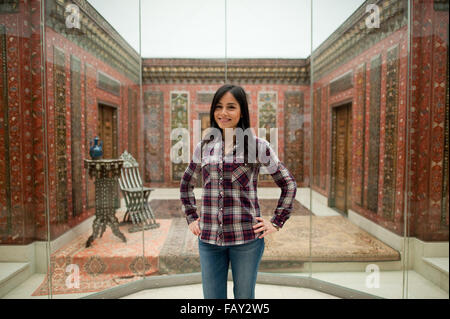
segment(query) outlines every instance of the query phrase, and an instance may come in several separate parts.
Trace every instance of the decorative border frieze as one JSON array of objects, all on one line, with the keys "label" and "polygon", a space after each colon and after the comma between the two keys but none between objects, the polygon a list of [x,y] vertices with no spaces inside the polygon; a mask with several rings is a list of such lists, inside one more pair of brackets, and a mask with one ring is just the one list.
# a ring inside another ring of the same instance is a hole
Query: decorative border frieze
[{"label": "decorative border frieze", "polygon": [[[250,84],[268,84],[266,83],[301,85],[309,85],[309,60],[305,59],[232,59],[227,61],[227,81],[231,83]],[[225,61],[209,59],[143,59],[143,84],[216,84],[225,82]]]},{"label": "decorative border frieze", "polygon": [[82,202],[82,176],[82,159],[83,155],[82,146],[82,109],[81,105],[82,99],[81,94],[82,90],[81,81],[81,60],[77,57],[71,54],[70,61],[70,72],[71,94],[71,105],[70,109],[71,117],[71,144],[72,188],[72,213],[73,217],[81,215],[83,211]]},{"label": "decorative border frieze", "polygon": [[19,0],[6,0],[8,1],[4,1],[0,2],[0,14],[11,13],[18,13],[19,11]]},{"label": "decorative border frieze", "polygon": [[144,173],[145,182],[164,182],[164,169],[165,157],[160,155],[164,153],[164,99],[163,92],[159,91],[146,91],[144,94],[144,147]]},{"label": "decorative border frieze", "polygon": [[66,80],[65,57],[65,52],[55,46],[53,47],[54,59],[54,64],[53,68],[54,76],[54,94],[55,138],[56,152],[55,156],[56,170],[56,220],[58,223],[67,222],[68,218],[67,181],[67,148],[66,135],[67,137],[66,116],[67,109],[66,102]]},{"label": "decorative border frieze", "polygon": [[368,209],[373,212],[376,213],[378,209],[378,192],[380,152],[380,121],[381,113],[380,115],[381,103],[381,83],[382,61],[381,54],[372,59],[370,66],[370,87],[369,122],[368,169],[367,199],[365,204]]},{"label": "decorative border frieze", "polygon": [[[113,67],[136,83],[139,83],[140,71],[140,56],[98,12],[85,0],[45,0],[46,8],[45,10],[46,14],[45,21],[47,26],[76,44],[99,59]],[[80,30],[66,28],[65,20],[67,15],[64,8],[69,4],[74,4],[78,6],[80,10]]]},{"label": "decorative border frieze", "polygon": [[12,229],[12,220],[11,183],[11,171],[10,162],[9,123],[8,92],[9,88],[8,81],[7,48],[6,33],[6,29],[5,25],[0,25],[0,56],[1,60],[0,93],[0,142],[0,151],[4,152],[2,157],[3,165],[0,161],[0,182],[4,191],[0,194],[0,235],[7,235],[11,233]]},{"label": "decorative border frieze", "polygon": [[350,71],[346,73],[331,81],[329,85],[329,92],[330,96],[334,95],[354,87],[353,86],[353,73],[354,72]]},{"label": "decorative border frieze", "polygon": [[399,86],[399,47],[395,46],[387,52],[386,90],[386,106],[385,115],[384,138],[384,143],[385,147],[383,164],[384,168],[383,177],[383,203],[382,201],[383,214],[386,219],[390,220],[394,219],[396,202],[396,188],[397,152],[397,141],[398,135],[397,130],[398,126]]},{"label": "decorative border frieze", "polygon": [[97,87],[103,90],[113,94],[117,96],[120,96],[121,88],[121,82],[104,73],[100,71],[97,71]]},{"label": "decorative border frieze", "polygon": [[[325,41],[313,52],[314,75],[314,79],[317,80],[351,60],[380,41],[407,25],[408,19],[408,0],[400,0],[396,1],[384,0],[372,1],[374,0],[367,0]],[[370,13],[365,11],[368,4],[376,4],[380,9],[380,28],[370,28],[366,26],[366,19]]]}]

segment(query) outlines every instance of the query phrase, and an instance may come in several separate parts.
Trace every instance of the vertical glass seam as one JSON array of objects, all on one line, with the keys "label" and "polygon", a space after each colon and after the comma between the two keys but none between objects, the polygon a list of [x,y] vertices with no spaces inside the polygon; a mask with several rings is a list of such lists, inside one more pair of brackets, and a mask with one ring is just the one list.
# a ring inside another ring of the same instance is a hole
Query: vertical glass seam
[{"label": "vertical glass seam", "polygon": [[[143,110],[143,89],[142,84],[143,86],[142,77],[142,50],[141,46],[142,40],[141,25],[142,21],[141,17],[142,13],[141,6],[141,0],[139,0],[139,13],[138,11],[139,19],[139,90],[140,94],[139,101],[139,110]],[[141,228],[142,236],[142,280],[145,280],[145,267],[146,263],[145,262],[145,224],[143,220],[141,224],[142,226],[142,230]],[[140,200],[141,204],[141,209],[140,207],[141,212],[144,211],[144,193],[143,188],[144,186],[142,182],[141,187],[141,192],[140,197],[141,195],[142,200]],[[138,128],[139,130],[139,125]]]},{"label": "vertical glass seam", "polygon": [[228,83],[227,72],[227,0],[224,0],[225,8],[224,12],[225,16],[225,50],[224,54],[225,62],[224,60],[225,76],[225,83]]},{"label": "vertical glass seam", "polygon": [[310,173],[309,180],[309,208],[310,212],[309,215],[310,219],[309,236],[309,277],[312,278],[312,203],[313,205],[312,196],[312,189],[313,169],[312,171],[313,163],[314,146],[313,139],[314,126],[313,115],[314,102],[313,95],[314,78],[313,69],[313,57],[314,53],[313,46],[313,2],[314,1],[310,0],[311,29],[310,40],[310,165],[309,169]]},{"label": "vertical glass seam", "polygon": [[45,27],[46,23],[45,18],[45,0],[40,2],[40,19],[41,41],[41,85],[42,89],[41,92],[43,120],[44,148],[44,179],[45,201],[45,215],[47,223],[47,241],[46,245],[47,259],[47,274],[46,274],[48,282],[48,298],[53,300],[52,291],[52,276],[51,253],[51,236],[50,223],[49,200],[48,162],[48,138],[47,125],[48,121],[47,106],[47,93],[46,86],[47,82],[46,71],[46,36],[45,38],[46,32]]},{"label": "vertical glass seam", "polygon": [[411,9],[412,11],[411,0],[407,0],[407,5],[408,24],[407,33],[407,66],[406,99],[406,104],[407,112],[405,112],[406,116],[406,153],[405,178],[404,201],[404,227],[403,264],[403,284],[402,299],[408,299],[408,270],[409,248],[409,226],[408,222],[409,208],[410,178],[409,172],[411,159],[410,140],[411,139],[409,135],[411,122],[411,117],[410,115],[411,109],[410,105],[411,101],[410,95],[411,77],[410,63],[411,63]]}]

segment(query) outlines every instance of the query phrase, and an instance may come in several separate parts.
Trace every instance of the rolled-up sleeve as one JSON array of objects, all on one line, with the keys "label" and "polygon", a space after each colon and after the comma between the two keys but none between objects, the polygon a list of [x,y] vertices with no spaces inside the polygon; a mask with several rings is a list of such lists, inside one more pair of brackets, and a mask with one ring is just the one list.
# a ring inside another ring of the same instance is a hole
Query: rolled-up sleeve
[{"label": "rolled-up sleeve", "polygon": [[201,161],[199,161],[199,157],[201,148],[200,143],[195,147],[193,158],[190,162],[184,173],[180,183],[180,197],[182,206],[182,210],[185,215],[188,224],[198,219],[197,209],[195,195],[193,191],[195,183],[200,173],[201,167]]},{"label": "rolled-up sleeve", "polygon": [[294,200],[297,192],[297,184],[294,177],[280,160],[268,142],[264,141],[261,148],[258,150],[265,150],[266,158],[261,164],[265,167],[272,177],[274,181],[281,189],[281,194],[277,204],[277,207],[270,221],[282,228],[291,215]]}]

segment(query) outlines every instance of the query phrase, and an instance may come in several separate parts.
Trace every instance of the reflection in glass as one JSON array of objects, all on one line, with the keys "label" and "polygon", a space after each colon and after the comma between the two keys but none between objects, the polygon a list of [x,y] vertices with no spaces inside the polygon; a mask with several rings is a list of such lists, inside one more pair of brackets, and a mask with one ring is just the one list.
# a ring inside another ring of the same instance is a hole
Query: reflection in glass
[{"label": "reflection in glass", "polygon": [[[0,279],[0,297],[6,296],[17,285],[30,276],[42,282],[48,267],[47,252],[47,216],[48,206],[47,169],[45,121],[45,106],[42,83],[43,73],[43,58],[40,27],[42,7],[40,1],[1,1],[0,6]],[[45,294],[49,294],[49,286],[45,284],[42,288]],[[34,258],[35,254],[41,258]]]},{"label": "reflection in glass", "polygon": [[[279,232],[265,237],[266,246],[259,269],[260,272],[283,273],[295,273],[303,276],[308,275],[310,214],[306,189],[309,177],[308,171],[309,163],[308,150],[310,146],[308,138],[309,96],[309,64],[310,46],[309,1],[296,1],[284,6],[272,1],[227,1],[227,31],[228,81],[242,86],[249,96],[250,124],[256,135],[267,140],[275,151],[280,159],[296,180],[298,187],[297,195],[292,204],[292,215]],[[261,169],[258,178],[258,198],[260,210],[264,218],[271,218],[276,210],[281,193],[280,189],[269,173]]]},{"label": "reflection in glass", "polygon": [[[409,254],[405,292],[406,298],[420,298],[422,292],[427,293],[427,298],[448,298],[449,211],[448,163],[449,145],[449,7],[449,1],[414,1],[410,2],[411,36],[411,47],[409,71],[409,97],[410,103],[409,114],[410,120],[408,128],[409,136],[408,173],[409,173],[407,202],[408,214],[406,221],[407,242]],[[441,290],[436,292],[435,287]]]},{"label": "reflection in glass", "polygon": [[[133,282],[149,276],[200,272],[196,237],[190,234],[179,201],[179,183],[187,163],[173,160],[185,150],[188,154],[209,125],[209,110],[214,92],[225,82],[242,85],[248,94],[251,122],[256,134],[268,140],[297,181],[298,189],[291,217],[281,231],[268,238],[260,271],[311,277],[380,297],[393,298],[448,298],[448,121],[448,0],[407,1],[318,0],[310,1],[190,1],[186,8],[181,1],[60,0],[28,1],[13,0],[0,3],[0,278],[10,285],[0,285],[0,298],[77,298]],[[115,172],[124,179],[119,188],[117,177],[90,174],[84,165],[96,135],[102,142],[103,160],[118,160],[123,154],[134,157],[135,170]],[[262,174],[258,182],[259,205],[263,215],[273,215],[280,192],[269,174]],[[200,204],[201,179],[194,192]],[[188,149],[176,148],[185,139]],[[101,222],[103,213],[111,223]]]},{"label": "reflection in glass", "polygon": [[[402,254],[404,174],[405,156],[398,156],[405,148],[406,137],[403,132],[406,121],[406,89],[408,34],[408,11],[407,1],[380,2],[374,7],[366,1],[360,4],[336,29],[330,36],[313,50],[312,58],[313,124],[312,180],[311,189],[313,200],[317,205],[313,209],[312,242],[313,277],[331,280],[338,284],[380,296],[401,297],[403,280],[401,258]],[[336,4],[324,0],[313,3],[313,39],[316,24],[321,29],[320,25],[326,23],[330,11],[321,11],[324,5],[339,10]],[[398,276],[387,282],[394,287],[385,291],[386,284],[378,282],[386,270],[396,270]],[[324,228],[330,228],[324,235]]]},{"label": "reflection in glass", "polygon": [[[142,272],[142,236],[138,233],[129,233],[128,225],[122,223],[124,213],[117,181],[122,165],[119,157],[125,149],[136,150],[138,143],[137,125],[130,125],[129,115],[139,117],[138,106],[140,75],[140,53],[123,38],[128,34],[118,25],[121,34],[112,26],[117,23],[117,10],[129,18],[135,34],[139,31],[137,2],[117,3],[114,11],[108,10],[105,2],[74,2],[45,0],[45,31],[47,120],[49,171],[49,205],[51,262],[51,282],[53,296],[78,297],[141,278]],[[102,143],[102,157],[91,162],[90,150],[94,147],[96,136]],[[110,23],[104,16],[110,16]]]},{"label": "reflection in glass", "polygon": [[[158,259],[158,275],[185,274],[200,272],[200,267],[197,238],[190,232],[181,206],[179,190],[181,178],[189,162],[193,148],[209,126],[209,110],[214,92],[225,82],[225,46],[224,1],[216,1],[166,2],[142,0],[142,67],[143,126],[139,133],[143,138],[143,180],[145,185],[155,189],[150,198],[150,205],[161,227],[160,234],[150,244]],[[201,179],[197,179],[195,190],[197,210],[201,210]]]},{"label": "reflection in glass", "polygon": [[[316,216],[322,213],[333,216],[312,219],[312,256],[314,277],[386,298],[437,298],[448,297],[448,274],[445,280],[445,269],[441,273],[440,288],[434,289],[431,278],[440,274],[424,267],[422,259],[439,257],[448,264],[448,252],[443,254],[442,247],[448,247],[448,225],[442,217],[434,221],[430,218],[422,219],[417,199],[429,191],[418,192],[417,188],[428,184],[418,181],[416,176],[427,172],[426,168],[419,169],[415,160],[419,153],[421,158],[443,156],[436,162],[444,164],[445,139],[438,145],[431,142],[435,137],[417,135],[420,130],[409,124],[420,120],[414,118],[421,97],[414,95],[427,93],[430,89],[414,83],[418,70],[423,68],[409,65],[408,55],[415,57],[423,49],[418,45],[410,45],[409,25],[418,26],[424,24],[416,18],[411,21],[409,11],[413,2],[399,1],[363,2],[329,37],[314,48],[312,56],[312,69],[313,137],[311,189],[313,200],[318,205],[312,211]],[[329,12],[321,9],[336,6],[332,11],[336,12],[340,9],[333,3],[322,0],[313,3],[313,43],[317,43],[315,29],[320,30],[327,21]],[[434,174],[439,192],[434,201],[445,212],[446,182],[441,170],[435,169]],[[448,23],[448,13],[439,15],[436,8],[446,5],[430,2],[425,7],[435,16],[437,25]],[[419,138],[421,146],[428,139],[435,147],[433,155],[416,149]],[[445,90],[445,69],[434,71],[442,83],[442,95]],[[441,111],[443,124],[445,102],[436,100],[437,112]],[[326,259],[319,259],[323,248],[333,250]],[[412,278],[418,278],[414,289],[405,290]],[[324,219],[333,231],[323,235]],[[449,44],[445,32],[436,42]],[[437,229],[424,236],[418,229]],[[423,246],[430,247],[430,252],[420,253]],[[422,12],[415,1],[412,9]],[[449,53],[446,49],[441,52],[442,57]],[[442,137],[447,129],[442,125]],[[443,240],[447,243],[435,243]]]},{"label": "reflection in glass", "polygon": [[[8,182],[5,193],[10,197],[24,200],[29,211],[24,217],[7,219],[12,224],[21,220],[26,221],[20,228],[28,231],[26,242],[20,234],[8,234],[14,242],[2,240],[1,244],[30,245],[17,247],[15,252],[2,254],[2,259],[30,257],[27,261],[33,284],[27,287],[27,297],[76,297],[112,287],[143,274],[139,264],[142,257],[142,241],[140,235],[133,245],[125,226],[118,223],[121,218],[119,191],[116,178],[121,169],[114,162],[125,148],[137,149],[138,142],[137,126],[126,125],[130,114],[137,117],[140,76],[140,55],[102,15],[105,7],[104,2],[94,6],[88,1],[62,1],[48,0],[40,7],[40,1],[9,1],[0,5],[2,52],[9,52],[12,58],[2,57],[2,65],[18,71],[18,64],[25,69],[19,73],[2,72],[2,77],[8,80],[10,88],[23,100],[9,100],[5,109],[20,112],[16,114],[8,114],[7,122],[11,123],[9,133],[1,134],[11,139],[11,132],[17,132],[16,142],[20,144],[7,152],[13,154],[7,158],[9,180],[12,172],[17,172],[29,190],[25,191]],[[85,165],[95,137],[101,139],[103,157],[89,173]],[[138,21],[138,9],[136,0],[120,10],[122,14],[134,11],[133,21]],[[14,202],[4,215],[19,216],[12,207],[20,207]],[[17,162],[23,155],[22,166],[9,166],[12,160]],[[35,250],[37,254],[19,253],[24,249]],[[12,124],[20,119],[28,128]],[[50,261],[48,269],[45,265],[47,261],[46,242]],[[20,135],[30,140],[21,140]],[[135,24],[135,34],[139,27]],[[12,96],[3,94],[2,98]],[[21,84],[13,84],[13,80]]]}]

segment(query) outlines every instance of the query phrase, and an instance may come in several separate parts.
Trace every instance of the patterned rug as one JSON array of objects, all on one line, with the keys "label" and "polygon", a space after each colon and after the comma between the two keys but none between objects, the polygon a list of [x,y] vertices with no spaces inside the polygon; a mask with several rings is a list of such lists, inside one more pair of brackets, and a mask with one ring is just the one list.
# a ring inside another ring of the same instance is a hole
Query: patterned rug
[{"label": "patterned rug", "polygon": [[[109,226],[101,238],[97,238],[89,248],[85,248],[86,242],[92,231],[85,233],[71,243],[55,252],[51,257],[52,271],[52,294],[60,294],[94,292],[108,289],[132,281],[140,279],[144,273],[148,276],[158,272],[158,256],[163,245],[167,238],[172,221],[171,219],[157,220],[160,225],[158,229],[132,233],[128,232],[129,225],[124,225],[119,228],[126,238],[127,242],[123,242],[113,234]],[[36,296],[48,294],[48,283],[47,278],[32,295]],[[76,272],[79,273],[79,287],[74,285]],[[69,265],[76,265],[77,269],[68,268]]]},{"label": "patterned rug", "polygon": [[[309,261],[318,262],[345,262],[392,261],[401,260],[398,252],[351,223],[345,218],[341,216],[329,216],[325,217],[309,216],[292,216],[285,225],[281,231],[265,236],[265,251],[260,266],[260,271],[266,271],[274,269],[302,267],[304,263]],[[193,272],[200,272],[200,267],[197,240],[186,227],[185,219],[178,218],[173,220],[167,240],[161,250],[159,257],[159,274],[171,274]]]},{"label": "patterned rug", "polygon": [[[189,231],[186,221],[182,216],[179,200],[152,200],[150,203],[160,226],[159,228],[136,233],[129,233],[127,224],[119,227],[127,239],[125,244],[112,233],[109,226],[101,238],[97,238],[91,247],[85,249],[85,244],[92,231],[89,231],[56,252],[51,256],[52,268],[52,294],[63,294],[93,292],[100,291],[133,281],[141,279],[143,274],[147,276],[154,275],[200,272],[197,238]],[[261,272],[274,269],[298,267],[311,260],[316,262],[371,261],[387,261],[400,260],[400,254],[396,251],[351,223],[343,216],[330,216],[326,217],[310,216],[309,211],[295,200],[293,214],[281,231],[267,236],[265,250],[260,267]],[[278,202],[274,199],[261,199],[259,202],[263,216],[271,216]],[[74,270],[66,268],[72,264],[77,265],[79,270],[79,287],[73,287],[69,279]],[[32,295],[48,295],[48,283],[46,279]],[[117,216],[122,221],[123,212],[118,211]]]}]

